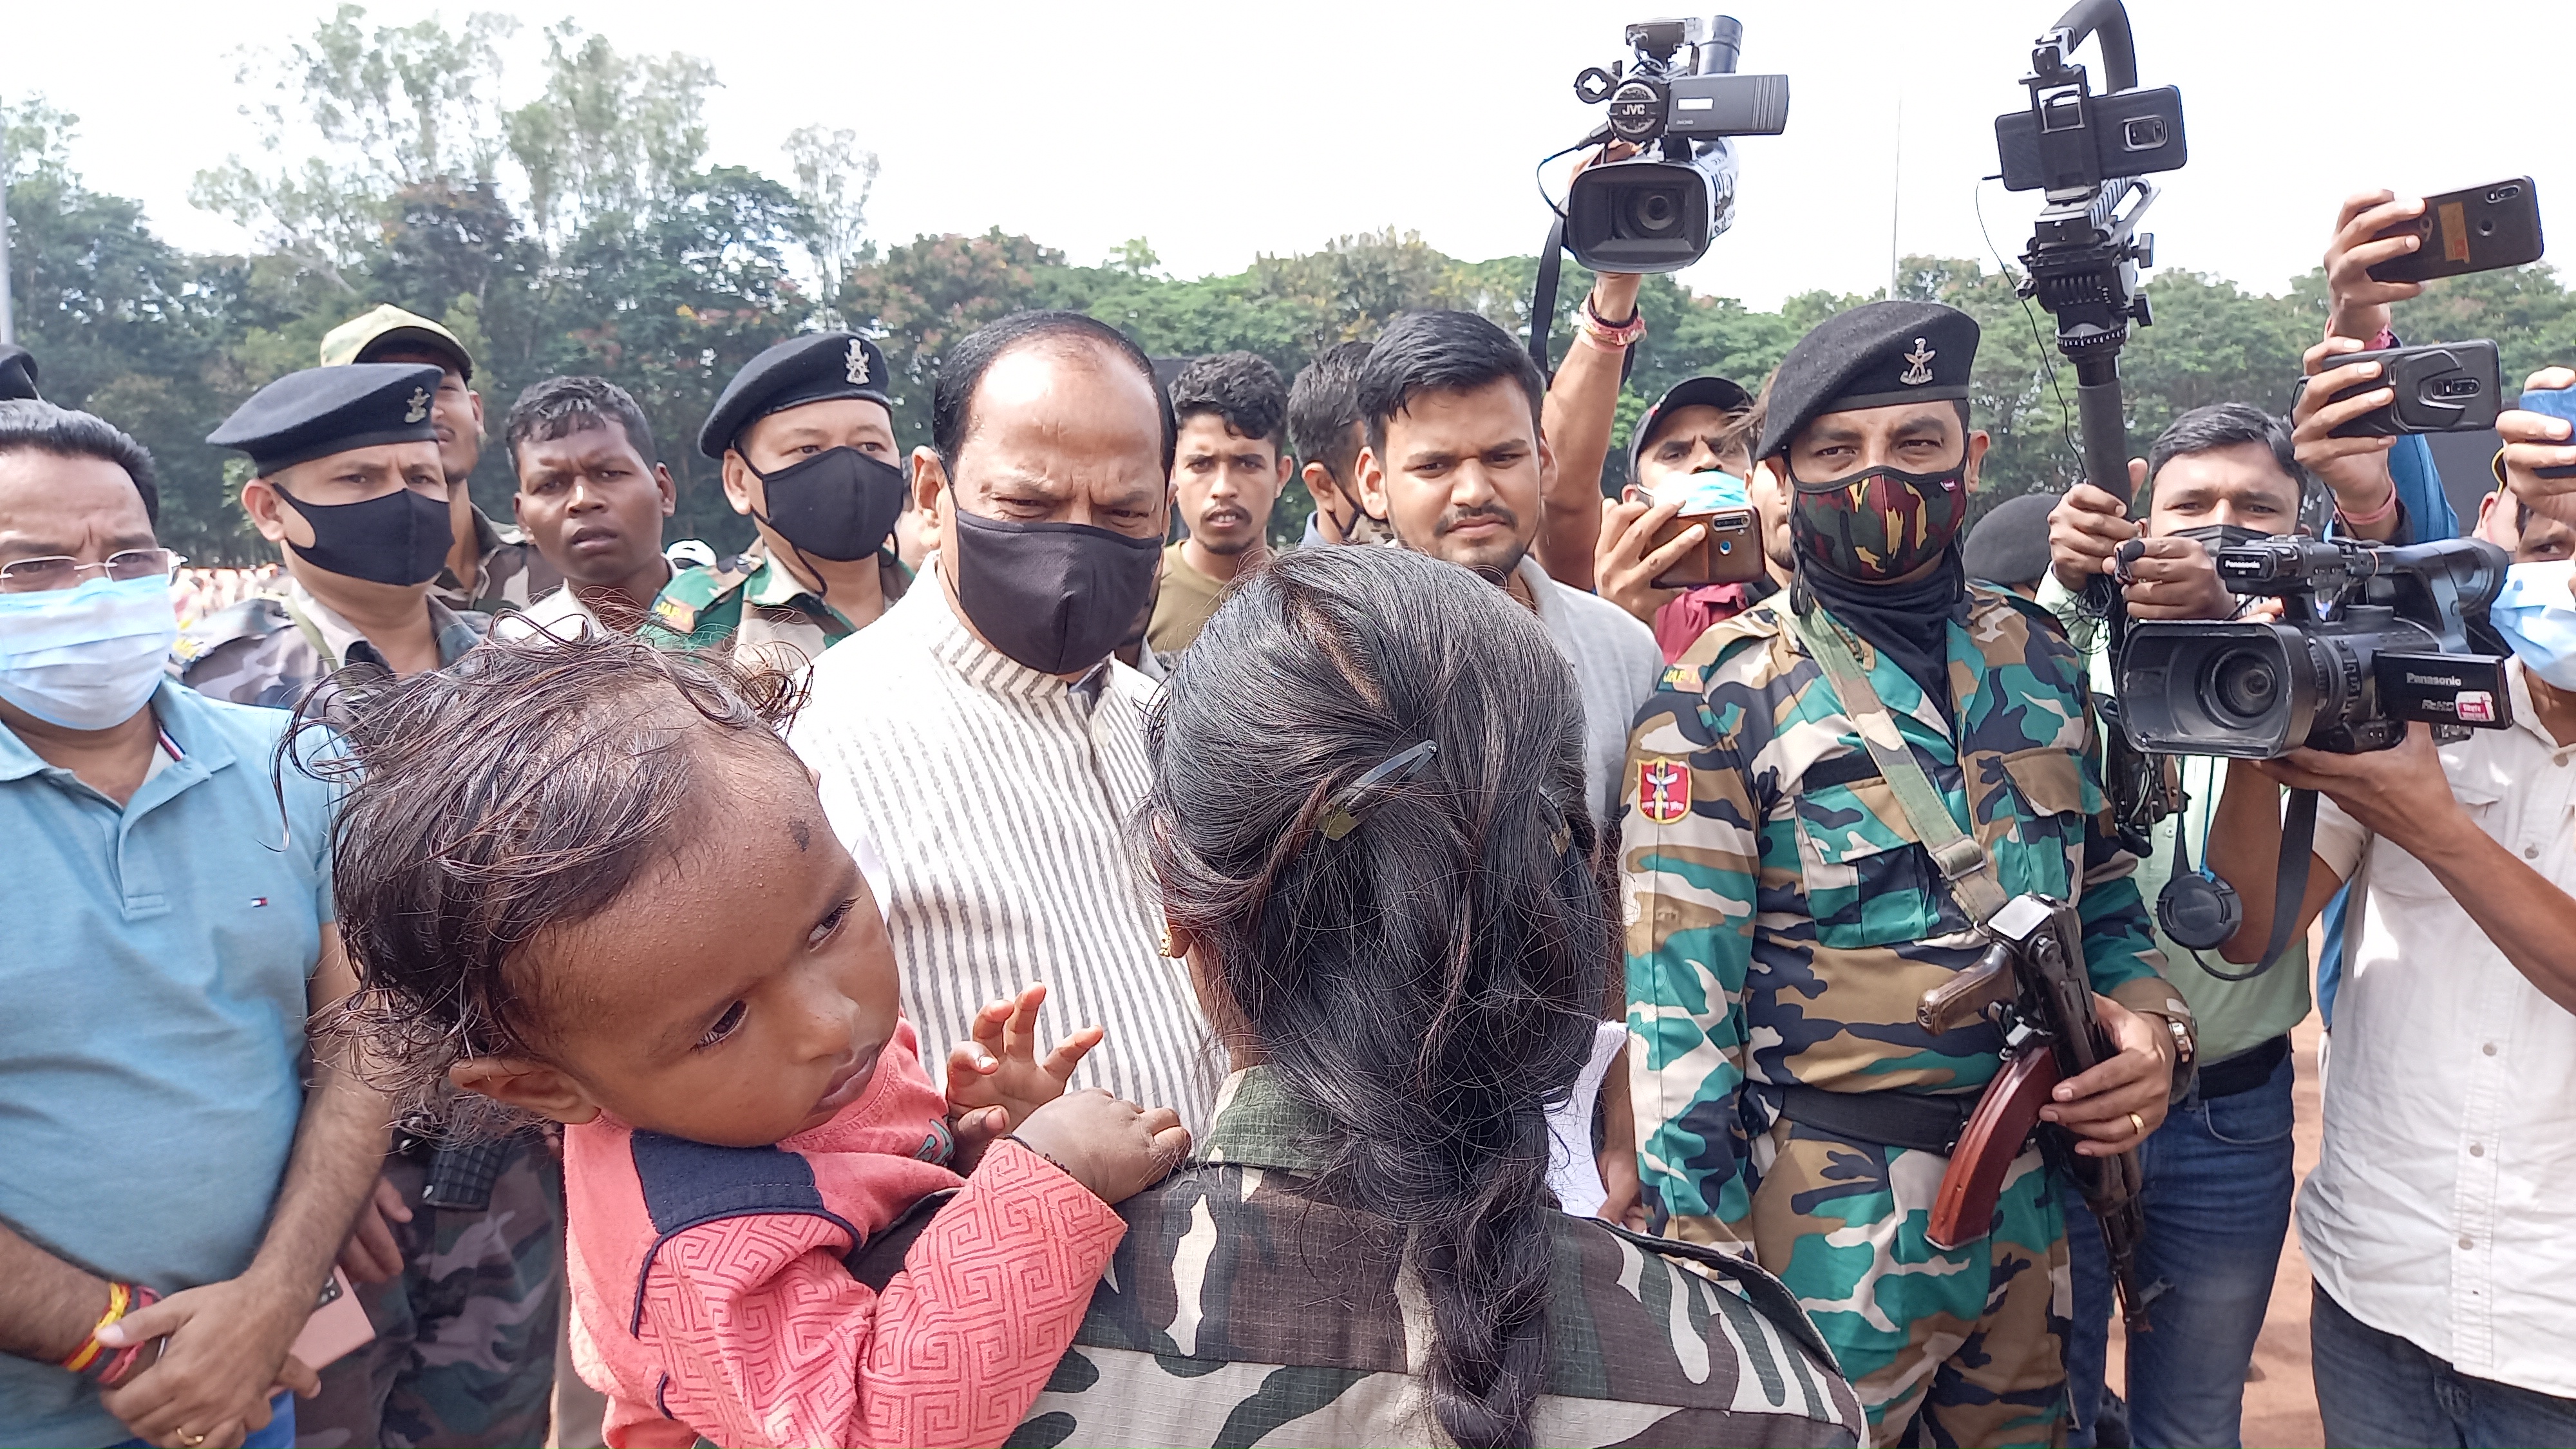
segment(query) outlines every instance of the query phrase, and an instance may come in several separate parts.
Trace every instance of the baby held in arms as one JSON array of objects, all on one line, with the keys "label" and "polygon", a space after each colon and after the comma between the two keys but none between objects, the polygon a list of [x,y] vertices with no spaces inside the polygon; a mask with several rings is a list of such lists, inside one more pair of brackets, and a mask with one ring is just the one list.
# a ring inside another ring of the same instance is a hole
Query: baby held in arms
[{"label": "baby held in arms", "polygon": [[883,919],[857,864],[828,827],[806,770],[776,734],[794,693],[785,680],[613,638],[485,644],[441,673],[352,680],[308,706],[294,762],[343,786],[334,853],[334,900],[362,986],[334,1027],[357,1037],[397,1105],[435,1104],[456,1131],[505,1131],[536,1118],[562,1124],[573,1350],[581,1376],[608,1395],[610,1445],[843,1445],[1000,1443],[1050,1376],[1124,1230],[1110,1206],[1161,1179],[1188,1149],[1177,1114],[1063,1086],[1100,1031],[1086,1028],[1040,1060],[1033,1044],[1041,986],[987,1007],[952,1056],[945,1099],[924,1071]]}]

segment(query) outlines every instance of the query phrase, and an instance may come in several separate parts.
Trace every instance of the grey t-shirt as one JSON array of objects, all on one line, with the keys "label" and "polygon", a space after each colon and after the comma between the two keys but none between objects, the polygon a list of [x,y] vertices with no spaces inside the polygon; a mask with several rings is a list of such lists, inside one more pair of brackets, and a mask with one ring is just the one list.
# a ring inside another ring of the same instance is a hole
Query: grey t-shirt
[{"label": "grey t-shirt", "polygon": [[1663,659],[1650,629],[1618,606],[1553,580],[1533,558],[1524,557],[1517,572],[1535,601],[1537,615],[1573,671],[1584,709],[1584,763],[1586,787],[1598,822],[1605,831],[1617,828],[1629,731],[1638,709],[1655,689],[1663,672]]}]

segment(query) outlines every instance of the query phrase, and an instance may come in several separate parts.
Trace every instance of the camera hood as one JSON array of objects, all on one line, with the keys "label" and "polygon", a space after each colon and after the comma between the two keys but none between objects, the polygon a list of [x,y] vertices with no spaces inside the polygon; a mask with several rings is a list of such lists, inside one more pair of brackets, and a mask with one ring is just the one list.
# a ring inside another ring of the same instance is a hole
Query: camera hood
[{"label": "camera hood", "polygon": [[1700,143],[1697,156],[1685,163],[1642,156],[1590,167],[1575,178],[1566,200],[1565,245],[1581,264],[1596,272],[1661,274],[1695,264],[1733,220],[1735,164],[1731,143],[1721,140]]},{"label": "camera hood", "polygon": [[2296,627],[2270,622],[2164,622],[2133,626],[2117,667],[2121,724],[2135,748],[2149,753],[2209,755],[2269,759],[2306,742],[2313,720],[2340,700],[2344,681],[2319,668],[2307,638]]}]

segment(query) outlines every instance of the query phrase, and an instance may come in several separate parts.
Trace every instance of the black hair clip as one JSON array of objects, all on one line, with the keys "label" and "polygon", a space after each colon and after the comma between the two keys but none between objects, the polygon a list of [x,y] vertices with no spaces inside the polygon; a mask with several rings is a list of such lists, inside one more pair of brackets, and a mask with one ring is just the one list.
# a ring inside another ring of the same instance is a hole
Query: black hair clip
[{"label": "black hair clip", "polygon": [[1393,786],[1410,778],[1437,755],[1436,744],[1425,740],[1378,765],[1333,797],[1322,818],[1321,832],[1329,840],[1340,840],[1357,828],[1365,814]]}]

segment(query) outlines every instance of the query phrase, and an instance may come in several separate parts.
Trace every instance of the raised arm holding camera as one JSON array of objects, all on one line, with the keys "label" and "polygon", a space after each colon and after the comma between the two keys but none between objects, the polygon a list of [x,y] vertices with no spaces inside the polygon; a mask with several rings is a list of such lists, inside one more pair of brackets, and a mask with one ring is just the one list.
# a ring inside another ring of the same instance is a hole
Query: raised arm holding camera
[{"label": "raised arm holding camera", "polygon": [[[2556,453],[2536,412],[2509,411],[2497,423],[2511,442],[2498,462],[2508,486],[2483,501],[2476,536],[2511,552],[2513,564],[2489,614],[2515,656],[2505,668],[2511,724],[2436,747],[2429,725],[2414,723],[2397,747],[2359,754],[2296,749],[2253,766],[2280,783],[2323,793],[2303,901],[2275,900],[2281,823],[2265,801],[2231,791],[2211,832],[2210,866],[2237,889],[2245,911],[2225,954],[2240,962],[2258,955],[2284,909],[2304,928],[2346,879],[2364,877],[2335,1027],[2322,1157],[2299,1201],[2302,1244],[2316,1281],[2310,1338],[2327,1443],[2477,1446],[2569,1442],[2576,1437],[2576,1373],[2563,1349],[2576,1309],[2576,1179],[2563,1149],[2566,1122],[2576,1113],[2576,970],[2565,949],[2576,924],[2576,651],[2576,598],[2568,592],[2576,532],[2523,501]],[[2534,385],[2576,383],[2576,373],[2537,374]]]}]

